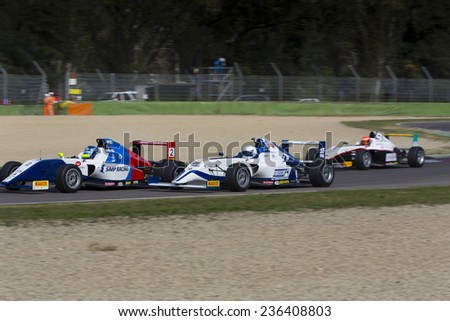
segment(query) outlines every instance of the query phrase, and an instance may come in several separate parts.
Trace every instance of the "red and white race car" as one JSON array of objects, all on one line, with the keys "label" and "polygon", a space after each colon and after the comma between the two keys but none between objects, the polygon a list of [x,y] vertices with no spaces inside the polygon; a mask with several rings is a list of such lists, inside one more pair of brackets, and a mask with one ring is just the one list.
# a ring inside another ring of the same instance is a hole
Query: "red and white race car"
[{"label": "red and white race car", "polygon": [[[361,140],[357,142],[353,145],[349,145],[348,142],[343,142],[335,146],[330,147],[327,151],[327,159],[332,161],[334,167],[353,167],[362,170],[366,170],[375,165],[387,166],[388,165],[406,164],[412,167],[422,167],[425,162],[425,153],[423,148],[418,145],[418,134],[386,134],[384,135],[377,131],[373,131],[367,136],[363,136]],[[413,137],[412,147],[408,148],[401,148],[396,146],[389,138],[394,136],[399,137]]]}]

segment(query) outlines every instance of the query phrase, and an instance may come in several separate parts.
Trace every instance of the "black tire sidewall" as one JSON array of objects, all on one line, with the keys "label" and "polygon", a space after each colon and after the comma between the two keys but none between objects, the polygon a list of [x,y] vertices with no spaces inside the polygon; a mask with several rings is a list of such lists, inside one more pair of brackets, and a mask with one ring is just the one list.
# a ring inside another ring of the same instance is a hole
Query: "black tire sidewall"
[{"label": "black tire sidewall", "polygon": [[3,165],[0,171],[0,182],[4,180],[7,177],[19,167],[23,164],[22,163],[15,161],[9,161]]},{"label": "black tire sidewall", "polygon": [[411,148],[410,149],[408,153],[408,165],[411,167],[422,167],[424,163],[424,160],[421,164],[418,160],[418,153],[420,153],[420,151],[423,155],[423,157],[425,157],[425,153],[422,147],[419,147],[415,146]]},{"label": "black tire sidewall", "polygon": [[358,150],[356,151],[355,160],[355,167],[360,170],[368,170],[371,166],[371,164],[367,167],[365,163],[364,165],[364,155],[366,155],[368,154],[371,159],[371,162],[372,164],[372,157],[371,153],[367,150]]},{"label": "black tire sidewall", "polygon": [[[55,182],[56,188],[60,191],[64,193],[73,193],[77,192],[80,188],[82,184],[82,175],[80,170],[77,166],[70,164],[64,164],[59,167],[56,172],[55,178]],[[79,183],[75,189],[67,184],[66,175],[67,175],[69,171],[73,170],[74,169],[78,172],[79,178]]]},{"label": "black tire sidewall", "polygon": [[[308,168],[309,176],[310,183],[315,187],[326,187],[330,186],[333,182],[334,180],[335,172],[333,167],[331,163],[323,160],[317,160],[311,164]],[[328,182],[324,177],[324,172],[325,168],[329,169],[332,173],[332,177]]]},{"label": "black tire sidewall", "polygon": [[[246,165],[240,164],[232,164],[227,170],[225,177],[225,184],[231,191],[240,192],[246,191],[249,187],[251,182],[251,175],[249,170]],[[248,183],[244,186],[239,185],[237,177],[238,173],[242,170],[246,171],[249,179],[248,178]]]},{"label": "black tire sidewall", "polygon": [[318,152],[317,148],[309,148],[307,152],[305,160],[309,161],[313,161],[317,160],[318,156]]},{"label": "black tire sidewall", "polygon": [[162,170],[160,171],[161,181],[164,182],[172,182],[175,177],[185,168],[185,164],[183,162],[175,161],[165,161]]}]

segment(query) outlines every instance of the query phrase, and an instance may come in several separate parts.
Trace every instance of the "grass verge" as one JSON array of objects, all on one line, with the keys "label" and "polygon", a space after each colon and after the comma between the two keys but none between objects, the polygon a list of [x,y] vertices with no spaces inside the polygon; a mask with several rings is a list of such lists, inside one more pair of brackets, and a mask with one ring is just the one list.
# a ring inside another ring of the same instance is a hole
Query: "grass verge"
[{"label": "grass verge", "polygon": [[94,102],[94,114],[98,115],[127,114],[143,114],[206,115],[248,115],[303,116],[363,116],[374,115],[397,116],[450,116],[450,104],[430,103],[311,103],[277,102],[147,102],[115,103],[112,105],[108,102]]},{"label": "grass verge", "polygon": [[[146,217],[168,215],[190,215],[214,213],[242,212],[247,211],[262,213],[272,213],[292,211],[336,209],[342,209],[355,207],[370,208],[410,205],[431,205],[450,204],[450,186],[440,187],[414,188],[397,189],[359,190],[345,191],[331,190],[309,193],[295,193],[233,196],[225,197],[182,198],[150,200],[91,203],[57,204],[18,206],[0,206],[0,225],[13,225],[32,220],[62,220],[66,222],[89,219],[89,220],[116,217]],[[370,197],[366,196],[370,193]]]},{"label": "grass verge", "polygon": [[[294,116],[407,116],[440,117],[446,116],[450,117],[450,103],[339,103],[335,102],[325,103],[272,102],[93,102],[93,115],[150,115],[154,114],[167,115],[259,115]],[[25,106],[20,104],[10,106],[1,106],[0,115],[42,115],[42,105]],[[61,114],[66,113],[62,109]]]}]

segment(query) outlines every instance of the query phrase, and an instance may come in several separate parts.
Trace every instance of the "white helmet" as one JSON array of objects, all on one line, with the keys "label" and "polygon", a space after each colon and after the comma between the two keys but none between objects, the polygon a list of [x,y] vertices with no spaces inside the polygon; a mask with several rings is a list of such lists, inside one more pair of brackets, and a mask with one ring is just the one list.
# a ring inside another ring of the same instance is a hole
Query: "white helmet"
[{"label": "white helmet", "polygon": [[255,157],[257,155],[257,151],[256,147],[252,146],[245,146],[242,151],[242,153],[244,156],[251,157]]}]

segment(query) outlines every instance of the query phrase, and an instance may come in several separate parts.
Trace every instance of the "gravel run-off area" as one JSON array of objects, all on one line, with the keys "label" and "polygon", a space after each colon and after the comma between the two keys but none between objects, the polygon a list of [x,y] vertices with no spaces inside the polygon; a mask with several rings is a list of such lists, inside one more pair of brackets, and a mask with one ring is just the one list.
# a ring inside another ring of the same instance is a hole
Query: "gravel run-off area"
[{"label": "gravel run-off area", "polygon": [[[75,222],[53,221],[26,222],[17,226],[0,226],[0,300],[450,300],[450,205],[440,206],[411,206],[375,209],[357,208],[340,210],[307,211],[283,213],[229,213],[202,215],[153,217],[145,219],[120,218]],[[131,139],[168,140],[178,133],[183,140],[193,133],[200,144],[211,141],[225,144],[231,141],[243,142],[270,133],[273,140],[290,139],[318,140],[328,131],[333,132],[333,140],[356,141],[368,131],[348,128],[340,123],[350,117],[274,117],[252,116],[112,116],[72,117],[68,116],[46,117],[39,116],[21,117],[0,117],[2,150],[1,163],[11,160],[23,161],[37,157],[55,157],[57,152],[64,152],[68,155],[77,154],[98,137],[108,137],[121,141],[127,132]],[[435,148],[439,143],[429,140],[421,140],[423,148]],[[180,159],[186,159],[186,152],[180,151]],[[200,157],[201,149],[197,149],[195,157]],[[354,116],[355,120],[371,119]]]}]

